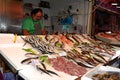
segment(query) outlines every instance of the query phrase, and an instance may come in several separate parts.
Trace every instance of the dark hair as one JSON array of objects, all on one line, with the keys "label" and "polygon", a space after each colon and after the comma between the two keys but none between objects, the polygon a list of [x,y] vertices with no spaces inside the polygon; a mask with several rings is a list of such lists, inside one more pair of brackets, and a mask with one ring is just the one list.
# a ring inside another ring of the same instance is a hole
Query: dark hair
[{"label": "dark hair", "polygon": [[38,8],[36,8],[31,11],[31,16],[37,14],[35,13],[41,12],[42,13],[43,12],[42,9]]}]

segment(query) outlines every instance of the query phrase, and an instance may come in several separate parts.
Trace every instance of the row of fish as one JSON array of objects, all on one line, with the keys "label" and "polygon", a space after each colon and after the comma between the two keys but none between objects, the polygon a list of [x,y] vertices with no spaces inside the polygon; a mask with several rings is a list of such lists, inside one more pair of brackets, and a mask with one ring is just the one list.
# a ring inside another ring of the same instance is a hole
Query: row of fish
[{"label": "row of fish", "polygon": [[25,37],[27,38],[21,38],[24,39],[25,42],[30,43],[33,48],[37,48],[40,52],[40,53],[45,54],[50,54],[54,52],[54,47],[50,45],[45,43],[45,42],[40,39],[41,38],[36,35],[32,36],[34,35],[30,36]]},{"label": "row of fish", "polygon": [[[40,53],[44,54],[48,54],[52,55],[57,53],[56,50],[60,50],[66,53],[67,54],[66,58],[71,59],[77,63],[77,64],[87,67],[94,67],[99,64],[102,63],[104,64],[105,63],[112,57],[115,52],[111,49],[112,47],[100,41],[96,41],[91,38],[90,37],[83,34],[78,35],[78,34],[60,34],[56,35],[47,35],[40,37],[39,35],[35,35],[27,36],[23,39],[28,43],[30,43],[33,47],[38,49],[40,52]],[[107,60],[106,58],[107,56]]]}]

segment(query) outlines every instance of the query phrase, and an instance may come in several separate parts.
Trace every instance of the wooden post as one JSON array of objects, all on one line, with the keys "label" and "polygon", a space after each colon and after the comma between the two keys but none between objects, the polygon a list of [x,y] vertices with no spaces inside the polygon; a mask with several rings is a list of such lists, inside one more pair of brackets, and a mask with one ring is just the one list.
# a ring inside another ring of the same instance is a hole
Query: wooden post
[{"label": "wooden post", "polygon": [[92,24],[92,13],[93,15],[92,8],[92,1],[94,0],[90,1],[89,0],[88,9],[88,14],[87,27],[87,34],[91,36],[91,32]]}]

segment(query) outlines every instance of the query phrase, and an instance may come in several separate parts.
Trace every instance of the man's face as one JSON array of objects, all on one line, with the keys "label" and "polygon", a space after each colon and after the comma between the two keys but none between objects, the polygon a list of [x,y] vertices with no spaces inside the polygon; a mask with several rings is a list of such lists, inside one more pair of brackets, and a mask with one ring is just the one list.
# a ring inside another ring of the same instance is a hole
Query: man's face
[{"label": "man's face", "polygon": [[34,19],[32,20],[36,20],[34,21],[39,20],[40,20],[42,16],[42,14],[43,13],[39,12],[37,13],[31,17]]}]

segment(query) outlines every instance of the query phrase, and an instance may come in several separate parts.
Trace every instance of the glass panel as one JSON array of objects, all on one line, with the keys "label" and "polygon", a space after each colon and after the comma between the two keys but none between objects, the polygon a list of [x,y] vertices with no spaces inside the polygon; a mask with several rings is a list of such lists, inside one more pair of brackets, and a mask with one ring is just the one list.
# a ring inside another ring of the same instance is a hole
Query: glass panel
[{"label": "glass panel", "polygon": [[0,0],[0,32],[4,32],[13,33],[21,34],[21,22],[23,18],[23,4],[22,0]]}]

